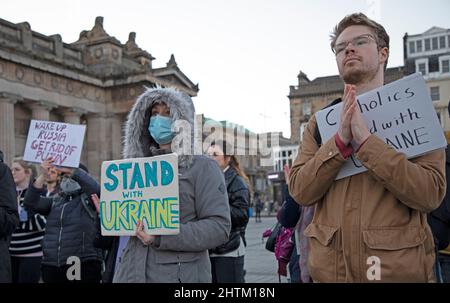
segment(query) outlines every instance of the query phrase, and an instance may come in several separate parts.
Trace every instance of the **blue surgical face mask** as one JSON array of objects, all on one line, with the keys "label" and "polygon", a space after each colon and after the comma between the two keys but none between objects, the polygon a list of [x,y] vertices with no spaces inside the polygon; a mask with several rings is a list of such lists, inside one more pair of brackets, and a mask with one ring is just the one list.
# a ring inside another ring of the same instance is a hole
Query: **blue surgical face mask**
[{"label": "blue surgical face mask", "polygon": [[174,134],[171,129],[172,124],[172,120],[170,117],[166,117],[158,115],[152,117],[151,116],[148,131],[149,129],[150,134],[159,145],[163,144],[167,144],[171,142],[174,136]]}]

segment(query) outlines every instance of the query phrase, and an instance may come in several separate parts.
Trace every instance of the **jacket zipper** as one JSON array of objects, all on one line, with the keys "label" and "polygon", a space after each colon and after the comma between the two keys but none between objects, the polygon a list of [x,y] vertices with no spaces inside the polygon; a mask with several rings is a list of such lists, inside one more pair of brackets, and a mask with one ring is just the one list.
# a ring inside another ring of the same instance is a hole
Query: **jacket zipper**
[{"label": "jacket zipper", "polygon": [[[60,220],[60,230],[58,242],[58,256],[57,261],[58,267],[61,266],[60,263],[60,256],[61,246],[61,242],[63,227],[63,218],[64,210],[67,204],[65,203],[63,206],[61,213]],[[71,195],[69,201],[73,200],[72,199],[72,196]]]}]

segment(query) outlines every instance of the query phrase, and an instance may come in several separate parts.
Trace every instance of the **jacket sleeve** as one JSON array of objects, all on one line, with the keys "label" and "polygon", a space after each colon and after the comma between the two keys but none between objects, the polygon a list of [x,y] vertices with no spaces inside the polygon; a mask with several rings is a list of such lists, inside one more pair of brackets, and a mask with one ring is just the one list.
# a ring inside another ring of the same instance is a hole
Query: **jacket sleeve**
[{"label": "jacket sleeve", "polygon": [[240,176],[236,176],[236,177],[231,185],[228,193],[230,202],[231,219],[232,227],[233,228],[245,227],[249,220],[248,214],[249,200],[249,191],[244,181]]},{"label": "jacket sleeve", "polygon": [[51,207],[53,203],[53,198],[49,197],[43,197],[44,189],[37,189],[34,185],[30,185],[26,192],[24,200],[24,206],[33,212],[46,216],[50,213]]},{"label": "jacket sleeve", "polygon": [[98,194],[96,195],[100,196],[100,187],[98,182],[90,175],[82,169],[78,168],[78,170],[77,168],[72,176],[73,179],[78,182],[83,190],[89,197],[93,194]]},{"label": "jacket sleeve", "polygon": [[369,173],[398,199],[410,208],[423,212],[429,212],[437,208],[441,202],[446,192],[445,165],[445,150],[438,150],[416,158],[408,160],[404,154],[398,152],[375,135],[371,135],[365,143],[361,147],[356,156],[369,171]]},{"label": "jacket sleeve", "polygon": [[281,225],[286,228],[290,228],[295,227],[300,217],[301,211],[301,206],[298,204],[296,202],[289,194],[287,188],[286,189],[287,185],[284,189],[286,198],[278,214],[278,219]]},{"label": "jacket sleeve", "polygon": [[4,164],[0,162],[0,239],[6,236],[10,236],[19,224],[19,219],[18,215],[16,194],[14,181],[11,172],[8,167]]},{"label": "jacket sleeve", "polygon": [[293,199],[298,203],[306,206],[311,205],[319,201],[325,194],[333,183],[341,168],[346,161],[340,153],[335,143],[334,137],[331,138],[319,148],[314,138],[314,134],[317,126],[315,115],[310,120],[303,134],[303,138],[298,155],[291,169],[289,187],[289,192]]},{"label": "jacket sleeve", "polygon": [[198,252],[214,248],[226,242],[228,239],[231,227],[230,211],[224,176],[217,163],[211,159],[205,159],[202,163],[193,183],[195,188],[194,203],[196,209],[197,219],[184,223],[180,223],[180,232],[178,235],[162,236],[157,237],[153,247],[157,249],[162,250]]}]

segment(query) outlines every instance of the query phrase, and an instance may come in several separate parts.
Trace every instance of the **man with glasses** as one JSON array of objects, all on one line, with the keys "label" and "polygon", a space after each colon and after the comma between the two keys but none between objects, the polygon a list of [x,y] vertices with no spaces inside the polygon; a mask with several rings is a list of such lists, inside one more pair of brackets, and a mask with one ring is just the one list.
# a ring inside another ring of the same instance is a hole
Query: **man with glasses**
[{"label": "man with glasses", "polygon": [[[304,206],[315,205],[314,218],[303,234],[311,241],[308,265],[312,279],[317,282],[426,282],[435,281],[433,266],[435,258],[433,238],[425,214],[438,207],[446,191],[445,170],[445,152],[441,150],[408,160],[404,154],[398,152],[370,133],[357,105],[356,96],[384,85],[384,74],[389,54],[389,38],[383,26],[359,13],[347,16],[336,26],[332,35],[331,47],[335,55],[339,73],[345,85],[343,96],[332,103],[343,103],[339,127],[336,135],[326,142],[320,142],[315,115],[311,118],[305,131],[298,156],[291,170],[289,186],[290,193],[297,202]],[[366,172],[338,180],[334,180],[345,162],[352,153],[367,168]],[[357,147],[353,149],[351,141],[355,142]]]}]

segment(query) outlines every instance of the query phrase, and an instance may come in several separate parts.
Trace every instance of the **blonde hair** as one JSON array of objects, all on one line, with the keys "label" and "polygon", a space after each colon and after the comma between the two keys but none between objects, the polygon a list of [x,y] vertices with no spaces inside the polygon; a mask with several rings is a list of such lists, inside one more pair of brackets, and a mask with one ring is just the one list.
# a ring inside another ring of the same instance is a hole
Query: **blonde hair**
[{"label": "blonde hair", "polygon": [[16,163],[18,164],[26,170],[24,171],[28,171],[30,175],[30,180],[32,180],[36,177],[37,173],[37,170],[35,164],[30,163],[24,160],[23,161],[23,157],[17,157],[13,159],[12,163]]}]

